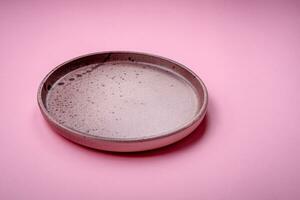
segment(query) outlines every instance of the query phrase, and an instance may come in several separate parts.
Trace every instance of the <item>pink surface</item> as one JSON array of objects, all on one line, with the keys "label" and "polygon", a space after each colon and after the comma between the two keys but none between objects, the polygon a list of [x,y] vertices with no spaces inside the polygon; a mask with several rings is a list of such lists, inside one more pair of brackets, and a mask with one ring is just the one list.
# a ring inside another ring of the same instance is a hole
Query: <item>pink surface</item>
[{"label": "pink surface", "polygon": [[[280,3],[261,3],[253,1],[220,2],[180,1],[139,1],[64,2],[6,1],[0,1],[0,55],[1,61],[0,84],[1,89],[0,108],[1,135],[0,144],[0,199],[186,199],[211,199],[218,200],[241,199],[245,200],[260,199],[266,200],[283,199],[295,200],[300,199],[300,124],[299,94],[300,78],[300,8],[298,1],[284,1]],[[145,153],[127,154],[113,154],[95,151],[84,148],[70,142],[50,130],[39,111],[36,100],[36,94],[38,86],[43,77],[55,66],[69,59],[87,53],[108,50],[127,50],[147,52],[167,57],[182,63],[194,70],[206,83],[210,96],[208,115],[204,125],[183,141],[169,147]]]}]

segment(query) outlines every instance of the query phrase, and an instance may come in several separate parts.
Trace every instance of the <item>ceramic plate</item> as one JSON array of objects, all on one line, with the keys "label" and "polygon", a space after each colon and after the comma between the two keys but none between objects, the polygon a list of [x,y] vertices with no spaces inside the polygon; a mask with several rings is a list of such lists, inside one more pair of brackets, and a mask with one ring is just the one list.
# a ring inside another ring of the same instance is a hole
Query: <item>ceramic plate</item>
[{"label": "ceramic plate", "polygon": [[57,132],[66,138],[76,143],[89,147],[102,150],[123,152],[140,151],[158,148],[176,142],[189,134],[199,125],[206,113],[208,99],[207,90],[199,77],[186,67],[169,59],[144,53],[128,52],[105,52],[86,55],[68,61],[58,66],[45,77],[38,90],[38,103],[44,117]]}]

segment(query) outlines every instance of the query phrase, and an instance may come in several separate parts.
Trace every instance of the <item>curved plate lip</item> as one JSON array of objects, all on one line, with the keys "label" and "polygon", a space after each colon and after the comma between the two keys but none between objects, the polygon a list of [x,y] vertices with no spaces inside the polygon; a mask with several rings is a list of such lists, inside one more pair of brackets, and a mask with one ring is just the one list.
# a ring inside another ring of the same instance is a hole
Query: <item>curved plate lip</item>
[{"label": "curved plate lip", "polygon": [[[188,128],[197,122],[202,120],[207,112],[208,100],[208,92],[206,87],[203,81],[199,78],[200,77],[187,67],[171,59],[156,55],[148,53],[131,51],[104,51],[100,52],[96,52],[82,55],[69,60],[64,62],[53,69],[45,76],[39,86],[37,94],[37,101],[40,109],[43,115],[46,119],[48,121],[53,125],[61,129],[62,131],[72,133],[70,134],[75,134],[81,137],[88,138],[94,140],[98,140],[110,142],[123,142],[121,143],[130,142],[128,143],[137,142],[142,142],[155,140],[172,136]],[[109,53],[115,54],[113,53],[136,54],[147,56],[154,57],[173,63],[178,66],[186,70],[195,77],[200,84],[203,91],[203,98],[204,100],[201,107],[198,111],[196,115],[188,122],[173,130],[169,131],[161,132],[157,135],[153,136],[148,136],[136,138],[113,138],[100,136],[92,135],[87,134],[62,125],[57,122],[54,117],[52,117],[46,108],[42,100],[42,89],[44,85],[53,72],[60,68],[68,63],[81,59],[85,57],[97,55],[102,54],[111,54]]]}]

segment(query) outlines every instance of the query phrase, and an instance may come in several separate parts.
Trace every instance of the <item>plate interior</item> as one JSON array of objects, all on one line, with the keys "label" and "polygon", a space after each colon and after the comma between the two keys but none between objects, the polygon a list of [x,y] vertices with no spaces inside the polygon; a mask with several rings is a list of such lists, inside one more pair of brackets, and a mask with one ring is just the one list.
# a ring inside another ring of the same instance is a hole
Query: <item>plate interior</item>
[{"label": "plate interior", "polygon": [[49,89],[45,98],[46,109],[53,118],[60,124],[69,128],[85,134],[108,138],[131,139],[139,139],[159,136],[173,131],[191,121],[199,111],[200,107],[199,95],[191,83],[185,77],[173,70],[158,65],[142,62],[120,61],[103,62],[83,65],[76,69],[72,70],[60,77],[53,83]]}]

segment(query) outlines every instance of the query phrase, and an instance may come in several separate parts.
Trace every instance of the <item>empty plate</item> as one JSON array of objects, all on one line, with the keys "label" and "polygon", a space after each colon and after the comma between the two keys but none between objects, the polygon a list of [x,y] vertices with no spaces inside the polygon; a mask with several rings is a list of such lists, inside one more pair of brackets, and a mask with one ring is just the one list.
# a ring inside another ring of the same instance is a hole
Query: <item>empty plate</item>
[{"label": "empty plate", "polygon": [[175,142],[190,134],[200,123],[205,115],[207,108],[208,96],[206,88],[200,78],[189,69],[180,64],[168,59],[143,53],[129,52],[104,52],[86,55],[68,61],[53,69],[44,79],[40,85],[38,92],[38,103],[44,117],[55,130],[66,138],[76,143],[96,149],[111,151],[127,152],[148,150],[161,147]]}]

